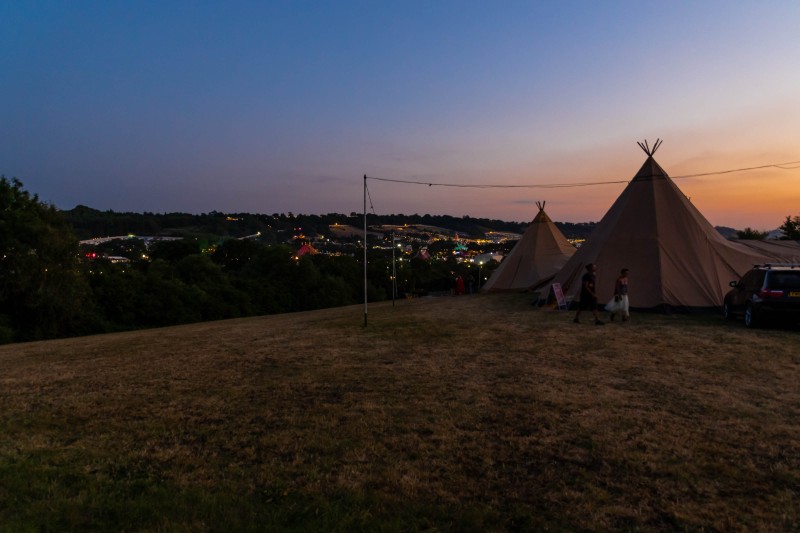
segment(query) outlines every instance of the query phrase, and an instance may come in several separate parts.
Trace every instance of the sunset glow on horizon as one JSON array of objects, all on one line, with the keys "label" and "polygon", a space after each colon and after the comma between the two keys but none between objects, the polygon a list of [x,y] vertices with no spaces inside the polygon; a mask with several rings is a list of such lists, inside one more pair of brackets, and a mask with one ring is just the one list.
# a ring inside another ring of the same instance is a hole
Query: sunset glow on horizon
[{"label": "sunset glow on horizon", "polygon": [[[1,7],[0,62],[0,174],[21,179],[27,190],[65,210],[81,204],[102,210],[153,212],[351,213],[363,210],[362,176],[438,183],[520,185],[593,183],[631,180],[647,157],[635,142],[665,140],[654,158],[713,225],[768,231],[800,212],[800,168],[769,168],[692,178],[682,176],[800,161],[800,44],[795,33],[800,4],[790,2],[666,4],[572,2],[534,3],[435,2],[298,4],[290,2],[203,4],[181,2],[6,3]],[[490,189],[428,187],[375,181],[368,184],[375,213],[466,215],[514,221],[532,221],[542,200],[552,220],[570,222],[599,221],[625,187],[624,183],[581,187]]]}]

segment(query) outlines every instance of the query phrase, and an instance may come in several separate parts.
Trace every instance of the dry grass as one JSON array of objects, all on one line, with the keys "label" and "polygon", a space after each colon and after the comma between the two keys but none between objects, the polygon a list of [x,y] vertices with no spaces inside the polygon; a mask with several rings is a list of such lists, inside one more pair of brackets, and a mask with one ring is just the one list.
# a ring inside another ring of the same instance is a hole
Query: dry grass
[{"label": "dry grass", "polygon": [[0,347],[0,522],[14,529],[254,530],[258,529],[399,530],[798,530],[800,518],[800,333],[790,330],[751,331],[709,316],[634,315],[632,323],[601,326],[571,324],[571,313],[532,309],[526,296],[477,296],[372,305],[366,329],[361,307],[227,321],[145,331]]}]

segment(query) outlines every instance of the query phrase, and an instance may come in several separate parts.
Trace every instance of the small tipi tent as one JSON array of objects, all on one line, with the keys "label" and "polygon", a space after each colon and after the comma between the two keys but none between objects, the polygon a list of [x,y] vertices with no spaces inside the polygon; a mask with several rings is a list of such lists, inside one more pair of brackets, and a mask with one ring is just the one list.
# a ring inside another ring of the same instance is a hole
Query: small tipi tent
[{"label": "small tipi tent", "polygon": [[658,139],[651,149],[647,143],[638,143],[648,156],[641,168],[598,224],[590,236],[553,279],[553,283],[560,283],[565,295],[577,299],[586,264],[597,264],[597,294],[601,304],[611,299],[615,280],[622,268],[630,268],[630,306],[638,308],[708,308],[721,306],[724,294],[729,290],[729,282],[736,279],[754,264],[779,260],[787,257],[726,240],[703,216],[655,161],[653,155],[662,142]]},{"label": "small tipi tent", "polygon": [[514,246],[511,251],[494,271],[482,290],[489,292],[519,292],[537,288],[547,283],[566,263],[576,250],[569,242],[544,211],[544,203],[537,202],[539,211],[520,239]]}]

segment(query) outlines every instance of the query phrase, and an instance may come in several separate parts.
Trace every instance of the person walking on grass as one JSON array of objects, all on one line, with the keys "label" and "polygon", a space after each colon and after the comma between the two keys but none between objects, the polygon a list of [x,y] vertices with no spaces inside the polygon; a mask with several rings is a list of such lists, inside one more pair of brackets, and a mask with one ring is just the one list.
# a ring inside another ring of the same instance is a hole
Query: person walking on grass
[{"label": "person walking on grass", "polygon": [[590,263],[585,266],[587,271],[583,276],[578,309],[573,321],[575,323],[580,323],[579,319],[582,311],[587,310],[591,311],[595,320],[595,325],[605,325],[599,318],[597,310],[597,305],[598,301],[596,293],[596,275],[597,265]]},{"label": "person walking on grass", "polygon": [[456,292],[455,290],[456,295],[463,295],[465,292],[465,286],[464,281],[461,275],[459,274],[456,279]]},{"label": "person walking on grass", "polygon": [[623,323],[629,319],[628,283],[628,277],[629,269],[623,268],[615,283],[614,294],[613,298],[609,301],[605,308],[610,314],[610,320],[613,322],[617,313],[621,314]]}]

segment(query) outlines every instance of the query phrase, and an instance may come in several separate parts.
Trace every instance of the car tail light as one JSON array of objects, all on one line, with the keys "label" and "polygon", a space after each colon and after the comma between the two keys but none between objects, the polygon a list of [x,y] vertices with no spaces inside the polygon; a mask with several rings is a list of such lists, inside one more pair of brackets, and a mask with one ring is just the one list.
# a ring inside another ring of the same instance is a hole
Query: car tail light
[{"label": "car tail light", "polygon": [[781,290],[761,289],[758,294],[762,299],[781,298],[784,296],[784,292],[785,291]]}]

